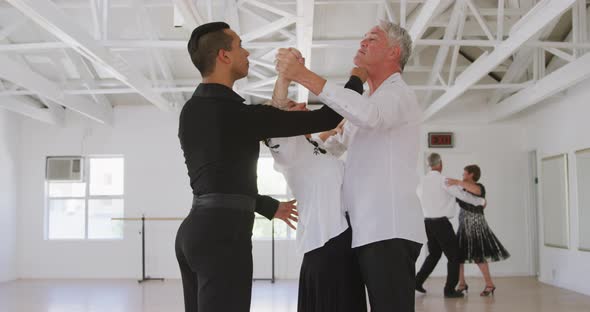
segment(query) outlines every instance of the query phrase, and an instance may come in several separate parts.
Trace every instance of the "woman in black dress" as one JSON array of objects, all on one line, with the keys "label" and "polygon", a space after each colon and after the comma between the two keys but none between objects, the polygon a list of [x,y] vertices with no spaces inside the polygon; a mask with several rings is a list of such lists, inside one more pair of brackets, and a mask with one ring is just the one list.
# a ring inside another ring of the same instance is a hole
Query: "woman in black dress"
[{"label": "woman in black dress", "polygon": [[[492,280],[489,270],[488,262],[495,262],[507,259],[510,255],[502,245],[490,228],[487,223],[484,216],[484,206],[474,206],[457,199],[458,204],[461,208],[459,216],[459,226],[457,234],[459,242],[459,255],[461,263],[458,291],[468,291],[468,286],[465,281],[464,274],[464,263],[476,263],[483,275],[486,285],[480,296],[487,296],[494,293],[496,288]],[[453,180],[449,180],[448,184],[453,185],[459,185],[469,192],[481,197],[485,197],[486,193],[485,188],[482,184],[477,183],[481,175],[481,169],[476,165],[470,165],[464,168],[463,181]]]}]

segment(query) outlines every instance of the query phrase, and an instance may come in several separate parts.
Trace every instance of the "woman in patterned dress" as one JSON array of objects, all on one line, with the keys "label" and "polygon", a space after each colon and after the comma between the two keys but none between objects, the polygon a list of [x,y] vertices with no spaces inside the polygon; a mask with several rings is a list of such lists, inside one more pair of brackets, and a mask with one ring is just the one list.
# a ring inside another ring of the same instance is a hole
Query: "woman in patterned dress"
[{"label": "woman in patterned dress", "polygon": [[[484,214],[484,210],[485,206],[474,206],[458,199],[456,200],[461,208],[459,216],[459,227],[457,233],[459,244],[459,254],[461,262],[458,291],[468,291],[468,286],[465,281],[464,272],[464,263],[476,263],[481,271],[485,281],[486,286],[480,295],[485,296],[493,295],[496,288],[493,282],[490,274],[488,262],[495,262],[507,259],[510,255],[500,242],[486,222]],[[477,183],[481,176],[481,169],[476,165],[470,165],[464,168],[463,181],[449,179],[448,185],[459,185],[472,194],[485,198],[486,192],[485,188],[481,183]]]}]

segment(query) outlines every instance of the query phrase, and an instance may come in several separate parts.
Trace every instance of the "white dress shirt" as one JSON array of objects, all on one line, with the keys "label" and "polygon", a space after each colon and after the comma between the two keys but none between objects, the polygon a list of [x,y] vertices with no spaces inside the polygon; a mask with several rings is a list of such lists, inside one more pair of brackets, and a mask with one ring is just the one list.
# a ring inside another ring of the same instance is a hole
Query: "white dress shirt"
[{"label": "white dress shirt", "polygon": [[268,143],[275,161],[274,169],[283,174],[297,202],[299,221],[297,227],[297,252],[302,254],[323,246],[329,240],[339,235],[348,228],[341,202],[341,190],[344,172],[344,165],[342,161],[319,147],[315,146],[303,136],[270,139]]},{"label": "white dress shirt", "polygon": [[446,217],[451,220],[455,215],[457,210],[456,198],[473,205],[478,206],[484,206],[485,200],[481,197],[475,196],[465,191],[460,186],[446,186],[446,177],[437,171],[432,170],[422,178],[420,183],[417,188],[416,192],[420,201],[425,218],[437,218]]},{"label": "white dress shirt", "polygon": [[[349,131],[352,135],[347,138],[348,145],[343,186],[343,203],[350,216],[353,233],[352,247],[357,247],[379,241],[396,238],[400,238],[421,243],[426,241],[422,211],[415,191],[418,184],[417,164],[421,131],[420,127],[422,114],[414,93],[402,79],[401,74],[395,73],[385,80],[371,96],[367,90],[363,95],[327,82],[318,98],[348,120],[349,125],[344,131],[344,138]],[[345,145],[345,140],[338,143]]]}]

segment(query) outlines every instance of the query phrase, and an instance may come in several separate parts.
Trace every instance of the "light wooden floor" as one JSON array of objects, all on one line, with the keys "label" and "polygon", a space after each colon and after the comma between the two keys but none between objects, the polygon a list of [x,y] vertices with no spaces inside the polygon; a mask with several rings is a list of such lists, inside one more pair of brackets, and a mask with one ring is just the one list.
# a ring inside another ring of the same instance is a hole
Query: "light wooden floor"
[{"label": "light wooden floor", "polygon": [[[132,280],[22,280],[0,284],[0,311],[5,312],[160,312],[183,312],[181,285],[179,280],[156,281],[140,284]],[[416,294],[416,311],[451,312],[511,312],[590,312],[590,297],[562,289],[544,285],[531,278],[496,278],[495,281],[498,288],[494,297],[482,298],[479,293],[483,287],[482,281],[474,278],[468,280],[471,292],[464,299],[444,299],[442,295],[443,280],[439,278],[431,278],[425,285],[428,291],[428,295]],[[279,281],[273,285],[265,281],[256,281],[253,288],[252,312],[289,312],[296,311],[297,281]]]}]

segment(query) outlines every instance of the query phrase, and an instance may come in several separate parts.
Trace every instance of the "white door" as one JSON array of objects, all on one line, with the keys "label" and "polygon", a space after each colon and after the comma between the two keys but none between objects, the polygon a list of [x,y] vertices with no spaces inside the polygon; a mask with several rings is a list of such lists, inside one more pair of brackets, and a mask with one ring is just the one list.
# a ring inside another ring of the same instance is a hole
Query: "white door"
[{"label": "white door", "polygon": [[529,213],[527,222],[530,230],[529,242],[531,246],[531,258],[532,272],[535,276],[539,276],[539,263],[540,259],[539,248],[539,223],[538,200],[538,185],[537,151],[530,151],[529,154],[529,195],[529,203],[530,201]]}]

